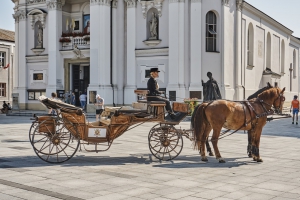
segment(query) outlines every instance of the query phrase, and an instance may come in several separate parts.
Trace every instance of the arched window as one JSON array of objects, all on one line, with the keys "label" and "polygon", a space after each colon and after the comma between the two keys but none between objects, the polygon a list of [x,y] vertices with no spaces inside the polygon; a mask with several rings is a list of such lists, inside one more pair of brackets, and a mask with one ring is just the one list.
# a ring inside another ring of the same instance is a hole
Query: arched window
[{"label": "arched window", "polygon": [[254,66],[253,58],[254,52],[254,32],[252,23],[250,23],[248,28],[248,32],[247,49],[247,54],[248,52],[247,56],[248,60],[247,62],[248,66]]},{"label": "arched window", "polygon": [[266,67],[270,69],[271,69],[271,36],[269,32],[267,35],[267,55],[266,60],[267,58]]},{"label": "arched window", "polygon": [[294,48],[293,55],[293,77],[296,77],[296,70],[297,72],[296,68],[297,70],[296,57],[296,51]]},{"label": "arched window", "polygon": [[284,40],[282,40],[281,45],[281,73],[284,73],[285,61],[285,45]]},{"label": "arched window", "polygon": [[217,39],[216,41],[217,35],[217,20],[215,12],[209,11],[206,16],[206,51],[209,52],[215,52],[216,50],[216,45]]}]

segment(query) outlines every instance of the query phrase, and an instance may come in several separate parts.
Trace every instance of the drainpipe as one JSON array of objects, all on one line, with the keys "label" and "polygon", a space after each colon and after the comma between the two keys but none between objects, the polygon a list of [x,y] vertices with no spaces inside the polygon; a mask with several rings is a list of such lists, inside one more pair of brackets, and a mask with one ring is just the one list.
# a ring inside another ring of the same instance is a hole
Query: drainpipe
[{"label": "drainpipe", "polygon": [[115,105],[114,98],[114,93],[113,76],[113,40],[112,42],[113,34],[112,21],[113,19],[112,20],[113,13],[112,15],[113,9],[113,1],[111,1],[110,4],[110,32],[111,32],[110,43],[111,48],[110,49],[110,82],[113,92],[113,106],[116,107]]}]

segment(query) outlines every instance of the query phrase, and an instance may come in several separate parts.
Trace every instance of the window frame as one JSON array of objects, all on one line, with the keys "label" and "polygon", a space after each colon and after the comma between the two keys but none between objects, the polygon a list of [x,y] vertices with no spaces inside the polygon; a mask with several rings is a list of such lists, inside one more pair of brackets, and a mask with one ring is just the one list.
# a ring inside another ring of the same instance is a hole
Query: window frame
[{"label": "window frame", "polygon": [[27,99],[30,100],[38,100],[38,97],[42,95],[46,96],[44,95],[46,95],[46,90],[27,90]]},{"label": "window frame", "polygon": [[[216,14],[212,11],[209,11],[206,15],[206,35],[205,33],[206,41],[206,52],[217,52],[217,18]],[[209,46],[209,40],[212,40],[212,46]],[[212,23],[210,20],[210,15],[212,15]]]},{"label": "window frame", "polygon": [[2,67],[5,67],[6,61],[5,57],[6,59],[6,52],[2,51],[0,51],[0,63],[1,64],[2,61],[2,66],[0,65],[0,69]]},{"label": "window frame", "polygon": [[0,83],[0,97],[6,97],[6,83]]}]

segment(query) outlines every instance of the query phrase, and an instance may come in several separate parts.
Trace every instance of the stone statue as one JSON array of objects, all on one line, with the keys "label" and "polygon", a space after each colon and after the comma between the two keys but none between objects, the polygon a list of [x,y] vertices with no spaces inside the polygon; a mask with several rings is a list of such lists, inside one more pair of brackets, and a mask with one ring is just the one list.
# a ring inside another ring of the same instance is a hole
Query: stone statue
[{"label": "stone statue", "polygon": [[38,43],[37,48],[42,48],[43,46],[43,28],[39,25],[38,27],[37,40]]},{"label": "stone statue", "polygon": [[209,79],[205,84],[203,80],[202,81],[203,91],[204,101],[208,101],[213,100],[222,99],[222,98],[218,85],[217,81],[214,80],[211,72],[208,72],[207,75]]},{"label": "stone statue", "polygon": [[75,54],[75,58],[77,58],[77,59],[85,57],[82,53],[80,49],[79,50],[76,44],[74,47],[73,53]]},{"label": "stone statue", "polygon": [[155,13],[153,11],[152,13],[152,19],[150,21],[150,36],[149,40],[157,40],[158,38],[157,28],[158,26],[158,21]]}]

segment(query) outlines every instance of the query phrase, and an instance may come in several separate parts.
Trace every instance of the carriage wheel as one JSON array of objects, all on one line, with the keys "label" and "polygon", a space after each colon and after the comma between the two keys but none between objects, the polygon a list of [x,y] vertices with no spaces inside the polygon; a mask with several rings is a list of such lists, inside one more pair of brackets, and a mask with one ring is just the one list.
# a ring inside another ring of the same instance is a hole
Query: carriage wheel
[{"label": "carriage wheel", "polygon": [[155,156],[157,159],[166,161],[171,160],[175,158],[181,153],[183,146],[183,142],[182,135],[178,133],[174,126],[160,126],[156,125],[150,130],[148,138],[149,144],[149,148],[153,156]]},{"label": "carriage wheel", "polygon": [[74,137],[69,131],[66,127],[64,121],[57,119],[59,120],[55,120],[54,119],[55,123],[49,123],[49,120],[42,121],[41,123],[34,123],[31,128],[29,134],[29,138],[32,146],[37,156],[44,161],[50,163],[61,163],[66,161],[70,159],[74,156],[78,149],[80,144],[80,140]]}]

